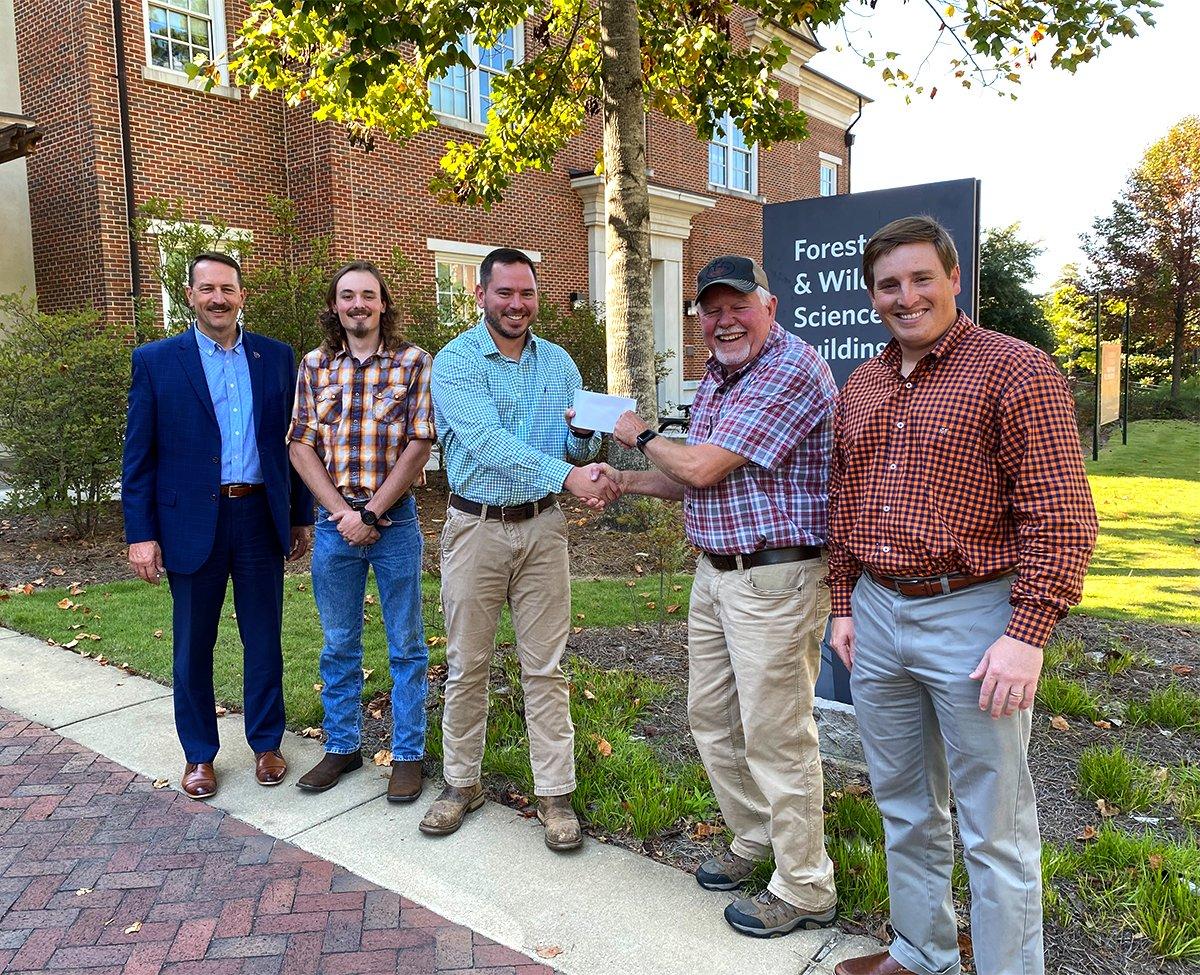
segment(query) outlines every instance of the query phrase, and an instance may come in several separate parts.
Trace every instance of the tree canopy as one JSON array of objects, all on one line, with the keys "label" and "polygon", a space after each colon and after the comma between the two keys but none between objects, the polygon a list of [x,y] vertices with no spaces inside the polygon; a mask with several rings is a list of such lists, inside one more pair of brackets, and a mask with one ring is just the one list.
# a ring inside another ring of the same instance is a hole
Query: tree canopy
[{"label": "tree canopy", "polygon": [[1083,248],[1093,264],[1091,287],[1130,302],[1136,334],[1155,337],[1171,350],[1172,398],[1179,396],[1186,351],[1200,342],[1200,115],[1182,118],[1164,137],[1149,147],[1108,214],[1095,220],[1092,232],[1083,236]]},{"label": "tree canopy", "polygon": [[1030,291],[1028,285],[1035,275],[1035,261],[1044,249],[1037,244],[1021,239],[1019,224],[1015,223],[1007,227],[986,230],[980,245],[979,308],[980,325],[1013,336],[1052,354],[1057,344],[1055,337],[1048,325],[1039,298]]}]

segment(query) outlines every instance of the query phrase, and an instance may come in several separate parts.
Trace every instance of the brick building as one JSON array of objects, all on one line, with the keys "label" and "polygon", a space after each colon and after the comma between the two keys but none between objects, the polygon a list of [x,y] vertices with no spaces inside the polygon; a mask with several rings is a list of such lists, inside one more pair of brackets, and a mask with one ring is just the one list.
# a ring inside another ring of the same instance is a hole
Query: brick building
[{"label": "brick building", "polygon": [[[560,154],[553,172],[524,174],[490,213],[436,203],[426,190],[447,139],[481,131],[489,79],[525,47],[524,31],[510,32],[493,51],[475,51],[477,70],[456,70],[430,89],[442,125],[401,145],[380,139],[371,154],[349,145],[344,131],[270,95],[254,98],[226,84],[204,93],[180,69],[196,51],[220,56],[247,9],[243,0],[14,0],[22,107],[46,133],[27,170],[37,292],[45,311],[92,305],[115,319],[130,316],[132,295],[158,296],[153,242],[131,247],[127,228],[129,211],[152,197],[181,199],[188,220],[219,219],[252,235],[257,258],[286,261],[285,243],[272,235],[268,193],[296,201],[306,233],[331,235],[334,256],[385,260],[398,245],[426,279],[431,297],[449,280],[470,288],[481,256],[496,245],[517,246],[540,261],[542,290],[551,301],[604,300],[604,203],[602,182],[592,174],[601,131],[598,118]],[[806,25],[783,29],[739,8],[730,27],[750,45],[781,36],[793,54],[781,73],[781,92],[809,112],[810,139],[761,151],[745,145],[730,124],[722,142],[706,145],[687,127],[653,113],[647,117],[655,323],[659,347],[677,352],[659,393],[662,402],[689,402],[705,357],[696,320],[685,311],[695,274],[712,255],[733,250],[761,257],[762,204],[849,190],[850,160],[847,133],[866,99],[805,65],[821,49]]]}]

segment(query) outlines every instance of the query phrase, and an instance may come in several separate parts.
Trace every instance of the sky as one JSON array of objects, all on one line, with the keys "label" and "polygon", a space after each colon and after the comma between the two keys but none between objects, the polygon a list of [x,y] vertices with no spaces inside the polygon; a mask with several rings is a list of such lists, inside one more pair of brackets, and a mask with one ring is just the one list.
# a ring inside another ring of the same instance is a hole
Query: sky
[{"label": "sky", "polygon": [[[902,90],[891,89],[851,51],[834,49],[846,41],[840,31],[824,30],[818,36],[827,49],[809,62],[811,66],[875,99],[854,128],[852,171],[854,192],[962,178],[981,180],[981,227],[985,228],[1020,222],[1022,236],[1045,247],[1032,288],[1046,291],[1065,263],[1085,261],[1078,239],[1096,217],[1106,214],[1145,150],[1185,115],[1200,113],[1200,87],[1195,70],[1200,32],[1200,0],[1168,0],[1156,13],[1157,26],[1132,39],[1122,38],[1073,75],[1039,62],[1019,86],[1017,102],[982,89],[963,90],[945,70],[927,70],[921,82],[939,87],[936,99],[915,95],[906,107]],[[856,34],[857,47],[919,52],[910,62],[920,62],[933,31],[913,32],[920,5],[893,6],[873,20],[875,40]]]}]

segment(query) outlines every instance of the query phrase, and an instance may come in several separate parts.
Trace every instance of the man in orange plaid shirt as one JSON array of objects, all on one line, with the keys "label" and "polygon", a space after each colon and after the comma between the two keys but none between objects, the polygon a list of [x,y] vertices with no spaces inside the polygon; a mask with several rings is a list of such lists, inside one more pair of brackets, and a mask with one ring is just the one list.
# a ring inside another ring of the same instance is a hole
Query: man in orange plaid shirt
[{"label": "man in orange plaid shirt", "polygon": [[954,854],[948,802],[952,786],[971,889],[973,954],[978,975],[1043,975],[1040,836],[1026,754],[1044,645],[1058,619],[1078,600],[1098,527],[1081,457],[1073,403],[1064,378],[1050,357],[1020,341],[979,327],[955,307],[961,278],[955,246],[945,229],[927,216],[894,221],[874,234],[863,251],[863,271],[874,307],[894,337],[884,351],[858,368],[846,383],[835,411],[829,546],[833,647],[851,672],[851,686],[873,788],[885,825],[893,939],[889,951],[840,963],[838,975],[954,975],[961,969],[950,881]]}]

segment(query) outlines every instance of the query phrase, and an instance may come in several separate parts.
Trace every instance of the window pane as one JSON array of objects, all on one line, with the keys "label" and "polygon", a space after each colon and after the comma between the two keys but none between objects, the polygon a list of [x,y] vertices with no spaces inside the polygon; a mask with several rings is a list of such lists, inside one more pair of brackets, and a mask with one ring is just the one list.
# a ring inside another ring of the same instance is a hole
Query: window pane
[{"label": "window pane", "polygon": [[726,181],[725,164],[725,151],[723,147],[710,142],[709,149],[709,182],[713,185],[724,186]]},{"label": "window pane", "polygon": [[479,77],[480,111],[479,114],[479,121],[486,121],[486,119],[491,107],[491,83],[493,76],[490,72],[480,70]]},{"label": "window pane", "polygon": [[730,184],[732,188],[741,190],[750,191],[750,154],[741,152],[732,152],[733,173]]},{"label": "window pane", "polygon": [[170,23],[170,36],[174,40],[186,42],[189,34],[187,24],[188,18],[184,15],[173,11],[169,13]]},{"label": "window pane", "polygon": [[733,147],[743,149],[747,148],[747,144],[739,126],[731,121],[729,127],[731,134],[731,143]]},{"label": "window pane", "polygon": [[820,196],[829,196],[836,195],[837,191],[837,167],[830,164],[823,162],[820,165]]},{"label": "window pane", "polygon": [[191,41],[192,45],[206,53],[211,53],[211,49],[209,41],[209,21],[197,18],[190,18],[191,36]]},{"label": "window pane", "polygon": [[209,4],[208,0],[191,0],[190,9],[193,11],[207,16],[209,13]]},{"label": "window pane", "polygon": [[511,28],[500,35],[495,46],[488,49],[479,49],[479,67],[496,71],[506,70],[509,63],[515,60],[514,33]]},{"label": "window pane", "polygon": [[167,26],[168,17],[166,11],[159,7],[151,6],[149,9],[149,30],[152,35],[162,36],[166,36],[168,31]]},{"label": "window pane", "polygon": [[171,67],[178,71],[186,71],[186,65],[190,59],[191,53],[189,47],[185,44],[173,44],[171,46]]},{"label": "window pane", "polygon": [[151,63],[155,66],[163,68],[170,68],[170,63],[169,44],[165,39],[158,37],[151,37]]}]

